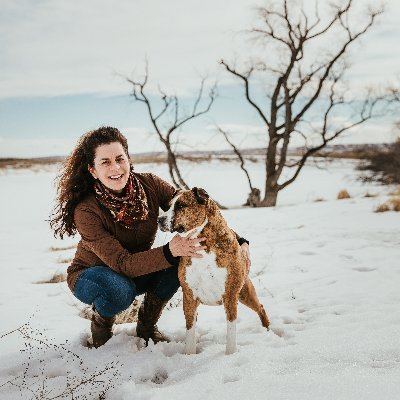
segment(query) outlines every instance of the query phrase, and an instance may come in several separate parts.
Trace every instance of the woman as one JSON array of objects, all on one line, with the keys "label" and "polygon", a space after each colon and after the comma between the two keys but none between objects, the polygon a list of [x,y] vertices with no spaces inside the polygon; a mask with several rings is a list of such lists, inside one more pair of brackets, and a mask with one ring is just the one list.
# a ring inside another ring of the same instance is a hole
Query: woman
[{"label": "woman", "polygon": [[[156,324],[165,306],[179,287],[177,268],[180,256],[203,257],[197,252],[206,248],[201,243],[204,238],[193,238],[194,232],[185,238],[177,234],[165,246],[151,249],[156,233],[159,208],[166,210],[176,191],[172,186],[151,173],[135,173],[130,161],[127,140],[115,127],[101,127],[82,136],[73,152],[66,161],[59,177],[57,203],[50,222],[56,236],[81,234],[74,259],[67,270],[67,283],[74,296],[93,307],[91,327],[93,346],[97,348],[107,342],[111,337],[116,314],[128,308],[137,295],[146,293],[138,314],[137,335],[147,342],[151,339],[155,343],[168,340],[158,329]],[[247,243],[242,247],[248,256]],[[238,237],[239,243],[248,242]]]}]

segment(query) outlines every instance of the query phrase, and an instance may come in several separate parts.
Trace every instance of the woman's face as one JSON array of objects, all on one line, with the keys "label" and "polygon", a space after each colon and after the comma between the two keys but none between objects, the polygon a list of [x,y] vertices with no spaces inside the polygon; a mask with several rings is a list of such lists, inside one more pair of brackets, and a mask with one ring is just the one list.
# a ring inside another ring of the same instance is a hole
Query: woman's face
[{"label": "woman's face", "polygon": [[108,144],[104,144],[97,147],[95,153],[94,166],[88,166],[89,171],[95,179],[99,179],[102,184],[115,193],[121,193],[126,185],[129,177],[130,169],[130,164],[129,159],[120,142],[113,142]]}]

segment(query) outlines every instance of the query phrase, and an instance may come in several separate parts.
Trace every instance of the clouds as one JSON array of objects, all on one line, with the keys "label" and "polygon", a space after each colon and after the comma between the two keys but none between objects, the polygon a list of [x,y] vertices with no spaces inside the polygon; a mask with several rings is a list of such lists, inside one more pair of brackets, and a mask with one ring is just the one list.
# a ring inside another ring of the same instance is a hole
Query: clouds
[{"label": "clouds", "polygon": [[130,75],[134,68],[140,69],[146,56],[150,61],[151,73],[161,81],[179,88],[189,87],[199,80],[197,74],[217,69],[217,61],[229,46],[233,30],[240,29],[250,11],[245,0],[229,3],[229,11],[227,2],[206,0],[202,2],[177,0],[167,2],[120,0],[116,2],[101,0],[76,1],[58,0],[25,1],[17,5],[7,1],[3,6],[0,50],[2,54],[0,69],[1,96],[41,95],[60,95],[64,94],[118,92],[127,87],[115,73]]},{"label": "clouds", "polygon": [[[177,91],[188,90],[198,86],[199,75],[209,74],[224,79],[228,79],[216,62],[222,57],[229,57],[244,50],[244,44],[237,40],[235,33],[249,26],[255,15],[253,7],[258,1],[237,0],[231,3],[226,0],[212,1],[176,0],[168,1],[120,0],[116,3],[105,0],[46,0],[36,1],[30,0],[16,1],[4,0],[2,5],[0,50],[2,55],[0,66],[0,97],[79,94],[84,93],[120,93],[127,90],[126,82],[117,75],[142,74],[145,56],[150,60],[150,72],[154,80]],[[366,60],[366,64],[356,67],[354,76],[381,74],[383,64],[388,74],[400,68],[399,56],[393,51],[397,44],[399,4],[392,0],[387,13],[380,25],[358,51],[355,58]]]}]

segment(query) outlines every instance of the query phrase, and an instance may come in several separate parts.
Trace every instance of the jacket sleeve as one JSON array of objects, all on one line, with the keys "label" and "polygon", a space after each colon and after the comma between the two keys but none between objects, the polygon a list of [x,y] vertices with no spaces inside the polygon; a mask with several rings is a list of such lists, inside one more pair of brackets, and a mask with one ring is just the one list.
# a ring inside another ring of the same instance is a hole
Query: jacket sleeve
[{"label": "jacket sleeve", "polygon": [[240,246],[244,243],[247,243],[249,246],[249,241],[246,239],[240,236],[237,232],[232,229],[231,230],[236,238]]},{"label": "jacket sleeve", "polygon": [[117,272],[132,278],[167,268],[174,264],[174,259],[169,250],[168,243],[164,246],[136,253],[131,253],[122,246],[119,241],[104,228],[101,218],[95,211],[89,208],[81,208],[77,207],[75,211],[75,223],[82,240],[84,246],[93,253],[108,266]]}]

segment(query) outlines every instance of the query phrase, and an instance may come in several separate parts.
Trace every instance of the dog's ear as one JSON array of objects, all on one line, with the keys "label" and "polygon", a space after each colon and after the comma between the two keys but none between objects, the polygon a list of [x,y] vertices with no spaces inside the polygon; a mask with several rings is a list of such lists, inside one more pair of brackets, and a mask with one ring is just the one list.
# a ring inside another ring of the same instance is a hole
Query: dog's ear
[{"label": "dog's ear", "polygon": [[195,187],[191,189],[195,197],[197,202],[200,204],[206,204],[209,197],[208,193],[204,190],[204,189]]}]

